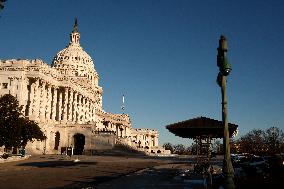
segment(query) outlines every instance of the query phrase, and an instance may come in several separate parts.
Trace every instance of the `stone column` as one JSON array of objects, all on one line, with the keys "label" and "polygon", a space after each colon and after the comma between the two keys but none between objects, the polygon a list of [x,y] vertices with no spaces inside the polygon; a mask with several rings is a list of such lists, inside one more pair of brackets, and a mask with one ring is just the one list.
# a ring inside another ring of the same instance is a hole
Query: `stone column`
[{"label": "stone column", "polygon": [[80,112],[81,112],[80,116],[81,114],[81,121],[84,122],[85,118],[85,105],[84,107],[85,102],[85,98],[86,97],[82,96],[81,103],[81,108],[80,106],[81,110]]},{"label": "stone column", "polygon": [[37,79],[35,83],[34,94],[33,102],[33,106],[34,112],[33,111],[34,119],[36,119],[36,121],[39,117],[39,106],[40,100],[39,102],[40,96],[40,92],[39,83],[39,79]]},{"label": "stone column", "polygon": [[73,119],[72,114],[73,116],[73,90],[72,89],[68,90],[70,91],[70,93],[68,101],[68,115],[67,119],[68,121],[72,121]]},{"label": "stone column", "polygon": [[118,138],[119,136],[119,129],[117,124],[115,124],[116,130],[116,134]]},{"label": "stone column", "polygon": [[78,118],[77,119],[78,109],[78,101],[77,103],[78,99],[78,95],[75,91],[74,93],[74,97],[73,106],[73,112],[72,110],[73,116],[71,117],[73,117],[72,121],[77,122]]},{"label": "stone column", "polygon": [[155,146],[158,146],[158,135],[155,135]]},{"label": "stone column", "polygon": [[56,117],[57,113],[57,87],[54,87],[53,89],[52,104],[52,118],[50,119],[55,120],[56,120],[57,116]]},{"label": "stone column", "polygon": [[58,121],[61,121],[62,119],[62,90],[59,89],[58,91],[59,93],[59,99],[58,104],[59,102],[58,109]]},{"label": "stone column", "polygon": [[81,102],[82,98],[82,96],[80,93],[78,97],[79,98],[78,109],[78,121],[81,122],[82,108],[82,100]]},{"label": "stone column", "polygon": [[50,114],[51,116],[51,98],[52,100],[51,86],[49,85],[47,85],[47,96],[46,103],[45,112],[46,110],[45,118],[49,120],[51,118]]},{"label": "stone column", "polygon": [[86,100],[85,111],[85,116],[86,114],[85,118],[85,122],[91,121],[90,120],[90,118],[89,120],[90,116],[89,113],[90,115],[90,106],[89,108],[90,105],[88,97]]},{"label": "stone column", "polygon": [[34,97],[34,93],[35,83],[31,83],[30,90],[30,95],[29,93],[30,98],[28,99],[30,100],[29,104],[30,102],[29,107],[29,111],[28,109],[29,114],[28,115],[29,117],[33,115],[34,110],[33,106],[34,102],[33,101]]},{"label": "stone column", "polygon": [[24,99],[23,100],[23,107],[24,107],[22,111],[23,111],[24,115],[27,116],[29,115],[30,103],[29,101],[30,97],[30,88],[28,90],[28,86],[30,87],[29,84],[29,80],[30,79],[26,78],[22,80],[23,90],[22,95],[21,93],[20,98]]},{"label": "stone column", "polygon": [[90,106],[90,118],[91,116],[90,120],[93,121],[95,120],[94,115],[95,107],[93,101],[91,101]]},{"label": "stone column", "polygon": [[[10,94],[14,96],[15,96],[14,91],[15,90],[14,87],[14,82],[15,78],[13,77],[8,77],[8,78],[10,82],[9,86],[8,84],[8,88],[9,94]],[[19,99],[18,100],[19,102]]]},{"label": "stone column", "polygon": [[89,110],[89,120],[92,121],[93,121],[93,104],[91,99],[90,101],[89,108],[88,112]]},{"label": "stone column", "polygon": [[63,112],[63,120],[66,121],[67,121],[67,111],[68,105],[67,107],[68,101],[68,88],[64,88],[64,97]]},{"label": "stone column", "polygon": [[109,121],[109,126],[111,130],[112,131],[116,131],[114,129],[114,125],[110,122]]},{"label": "stone column", "polygon": [[45,113],[46,97],[46,93],[45,88],[46,84],[43,80],[40,92],[40,101],[39,114],[40,120],[43,121],[45,117]]},{"label": "stone column", "polygon": [[98,106],[99,109],[103,108],[102,107],[102,95],[103,94],[99,93]]},{"label": "stone column", "polygon": [[93,111],[92,106],[92,102],[90,99],[89,104],[88,112],[89,120],[90,121],[94,120],[93,119],[92,114],[92,109]]},{"label": "stone column", "polygon": [[86,99],[87,98],[83,97],[82,106],[82,120],[84,124],[86,120]]}]

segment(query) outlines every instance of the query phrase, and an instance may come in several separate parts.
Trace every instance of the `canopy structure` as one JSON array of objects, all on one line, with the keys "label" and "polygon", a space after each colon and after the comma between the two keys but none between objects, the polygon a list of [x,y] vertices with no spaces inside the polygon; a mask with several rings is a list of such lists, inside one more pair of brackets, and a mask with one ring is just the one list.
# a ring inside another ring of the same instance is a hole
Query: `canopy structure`
[{"label": "canopy structure", "polygon": [[[189,138],[194,139],[199,136],[200,137],[221,138],[225,137],[224,136],[224,129],[222,121],[220,121],[204,117],[197,117],[199,118],[195,118],[180,122],[171,124],[166,126],[166,127],[169,131],[177,136],[184,138]],[[228,125],[230,138],[237,130],[238,125],[230,123]]]},{"label": "canopy structure", "polygon": [[[224,138],[224,127],[222,121],[220,121],[204,117],[195,118],[180,122],[168,125],[166,127],[169,131],[179,137],[186,138],[194,139],[196,144],[196,164],[193,170],[197,172],[203,172],[201,171],[206,170],[210,167],[211,151],[211,147],[212,143],[211,142],[213,138]],[[237,125],[229,123],[228,125],[229,129],[229,133],[230,137],[237,131]]]}]

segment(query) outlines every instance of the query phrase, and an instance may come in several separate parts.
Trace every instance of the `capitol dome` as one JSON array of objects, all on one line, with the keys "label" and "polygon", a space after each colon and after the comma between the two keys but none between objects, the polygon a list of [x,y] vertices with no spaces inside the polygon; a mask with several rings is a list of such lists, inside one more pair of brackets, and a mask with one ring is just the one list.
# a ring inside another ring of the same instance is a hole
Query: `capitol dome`
[{"label": "capitol dome", "polygon": [[77,20],[78,19],[75,19],[75,23],[73,29],[73,30],[70,35],[70,41],[67,47],[62,50],[58,52],[54,58],[51,66],[57,69],[60,73],[65,74],[69,76],[82,77],[86,77],[91,80],[92,80],[99,77],[94,67],[94,63],[92,59],[83,49],[80,45],[80,35],[78,31]]}]

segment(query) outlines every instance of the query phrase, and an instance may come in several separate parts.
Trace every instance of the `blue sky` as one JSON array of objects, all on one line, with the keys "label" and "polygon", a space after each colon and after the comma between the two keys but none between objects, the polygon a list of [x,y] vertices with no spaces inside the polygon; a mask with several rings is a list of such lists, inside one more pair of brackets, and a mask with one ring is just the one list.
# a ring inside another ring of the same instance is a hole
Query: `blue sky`
[{"label": "blue sky", "polygon": [[220,35],[224,34],[228,40],[229,49],[228,56],[233,69],[228,78],[228,108],[229,121],[239,125],[239,137],[254,128],[265,129],[275,125],[284,131],[284,87],[283,80],[284,68],[283,64],[284,56],[284,1],[277,0],[271,1],[260,0],[242,1],[228,1],[152,0],[93,0],[77,1],[73,0],[43,1],[34,0],[16,1],[8,0],[0,18],[0,59],[23,58],[29,59],[40,58],[49,64],[58,51],[64,48],[68,43],[75,17],[78,18],[79,31],[81,35],[81,44],[86,51],[95,61],[95,68],[100,76],[100,84],[103,88],[103,106],[106,111],[116,113],[122,113],[120,108],[123,94],[125,94],[126,112],[131,116],[133,128],[146,128],[157,129],[160,134],[160,144],[167,142],[188,144],[189,139],[182,139],[173,135],[165,129],[166,125],[200,116],[221,120],[221,93],[216,81],[218,70],[216,63],[217,46]]}]

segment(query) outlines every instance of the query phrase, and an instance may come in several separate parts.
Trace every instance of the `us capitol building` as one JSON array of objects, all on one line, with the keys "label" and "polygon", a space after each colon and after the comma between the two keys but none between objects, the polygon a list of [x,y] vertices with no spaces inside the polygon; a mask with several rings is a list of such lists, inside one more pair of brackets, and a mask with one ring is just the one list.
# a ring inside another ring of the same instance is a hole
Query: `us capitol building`
[{"label": "us capitol building", "polygon": [[144,129],[136,129],[132,128],[129,115],[125,114],[116,114],[105,112],[102,107],[102,97],[103,89],[98,85],[99,76],[94,67],[94,62],[90,56],[84,51],[80,44],[80,34],[78,31],[77,21],[76,19],[73,29],[70,35],[70,40],[68,46],[57,53],[53,60],[51,66],[39,59],[31,60],[20,59],[0,60],[0,95],[9,94],[15,96],[23,107],[23,114],[30,119],[37,122],[47,138],[45,141],[36,141],[28,143],[26,147],[27,153],[34,154],[55,154],[66,153],[67,147],[72,147],[73,154],[80,154],[90,152],[94,150],[102,150],[111,149],[117,145],[130,149],[140,151],[147,154],[166,153],[170,153],[158,145],[158,133],[156,130]]}]

